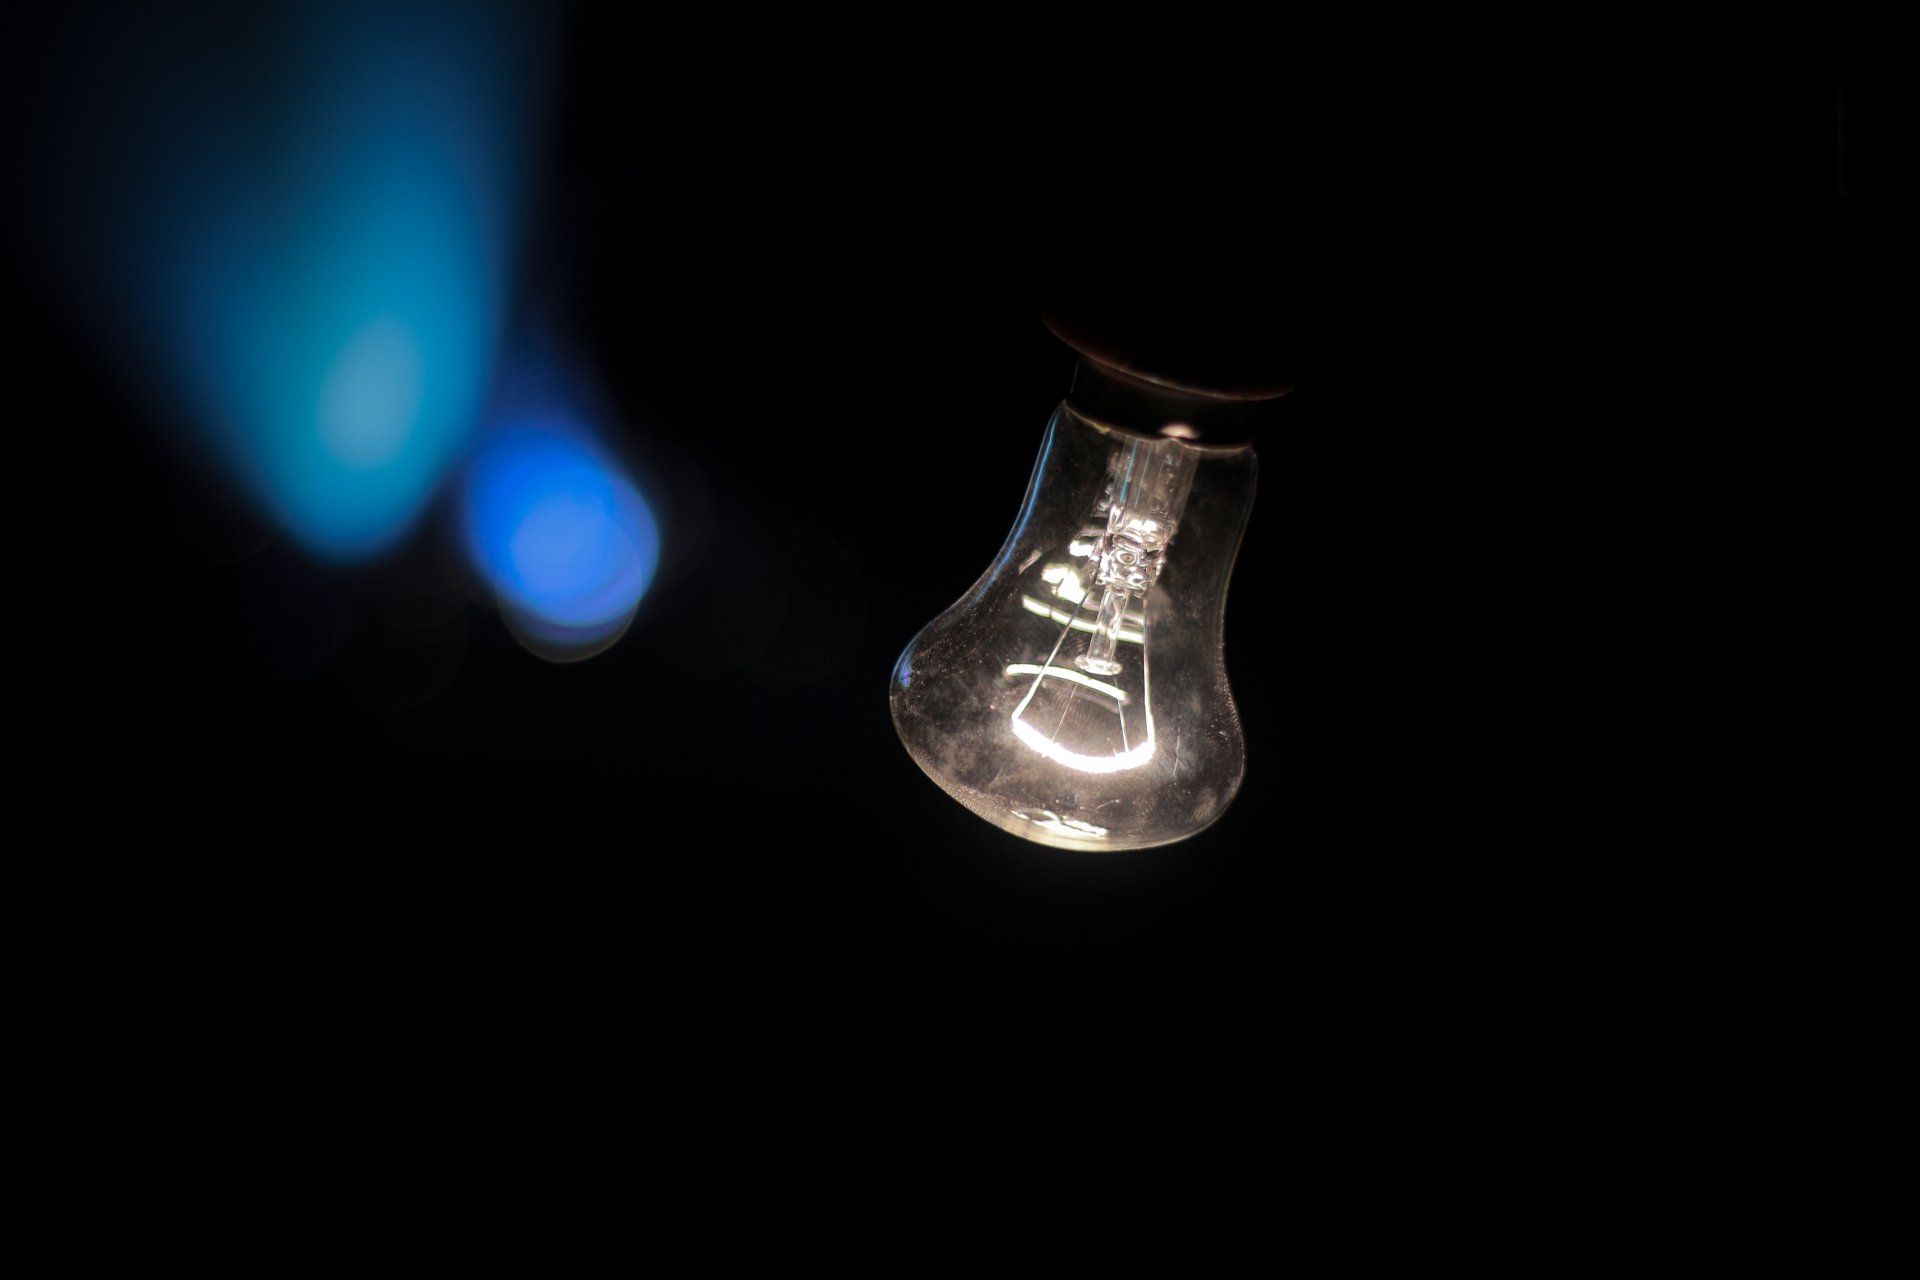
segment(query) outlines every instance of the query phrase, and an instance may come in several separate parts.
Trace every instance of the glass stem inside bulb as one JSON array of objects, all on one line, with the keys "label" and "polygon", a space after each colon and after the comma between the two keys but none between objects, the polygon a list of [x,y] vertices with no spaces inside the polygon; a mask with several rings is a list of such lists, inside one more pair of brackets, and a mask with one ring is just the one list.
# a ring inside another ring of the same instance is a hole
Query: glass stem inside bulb
[{"label": "glass stem inside bulb", "polygon": [[1122,670],[1122,664],[1115,659],[1121,626],[1130,594],[1123,589],[1108,587],[1103,595],[1086,651],[1075,658],[1075,664],[1083,670],[1099,675],[1113,675]]},{"label": "glass stem inside bulb", "polygon": [[1178,524],[1192,480],[1196,451],[1176,440],[1128,439],[1116,448],[1109,464],[1109,481],[1093,532],[1098,534],[1091,553],[1095,582],[1102,590],[1086,652],[1074,658],[1075,665],[1093,674],[1112,675],[1124,669],[1116,654],[1130,603],[1139,600],[1142,613]]}]

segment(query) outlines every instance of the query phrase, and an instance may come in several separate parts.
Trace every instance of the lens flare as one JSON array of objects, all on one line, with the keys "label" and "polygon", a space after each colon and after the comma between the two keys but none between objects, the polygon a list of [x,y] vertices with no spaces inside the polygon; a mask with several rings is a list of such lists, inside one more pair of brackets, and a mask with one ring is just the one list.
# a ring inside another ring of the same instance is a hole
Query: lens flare
[{"label": "lens flare", "polygon": [[362,560],[387,550],[417,522],[441,480],[471,442],[485,406],[504,314],[527,171],[544,109],[550,22],[537,6],[474,6],[417,0],[293,0],[266,18],[216,10],[190,24],[132,8],[112,41],[79,24],[66,37],[79,72],[50,89],[46,115],[72,121],[46,189],[33,195],[54,259],[139,369],[175,400],[167,419],[198,428],[253,498],[311,554],[330,561]]},{"label": "lens flare", "polygon": [[381,317],[359,328],[328,367],[320,390],[317,427],[322,450],[343,467],[362,470],[387,465],[404,450],[421,405],[424,367],[420,346],[407,324],[393,317]]},{"label": "lens flare", "polygon": [[516,635],[535,653],[554,660],[578,659],[604,650],[624,632],[654,576],[661,546],[654,514],[634,484],[582,431],[565,425],[518,425],[493,433],[482,441],[466,474],[464,513],[466,547],[475,566],[493,588]]}]

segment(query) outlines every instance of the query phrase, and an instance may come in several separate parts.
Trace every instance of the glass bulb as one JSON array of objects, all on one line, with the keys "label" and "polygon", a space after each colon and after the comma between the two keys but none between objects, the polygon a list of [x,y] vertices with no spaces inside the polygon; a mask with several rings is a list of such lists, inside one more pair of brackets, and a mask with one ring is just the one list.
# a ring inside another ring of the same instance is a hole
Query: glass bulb
[{"label": "glass bulb", "polygon": [[1213,823],[1234,797],[1244,773],[1244,740],[1223,662],[1222,627],[1226,589],[1253,496],[1256,466],[1251,446],[1199,444],[1189,423],[1167,419],[1169,397],[1125,427],[1099,420],[1069,396],[1050,421],[1019,517],[996,559],[968,593],[916,635],[895,664],[890,695],[894,725],[913,760],[943,789],[977,815],[1014,834],[1056,848],[1097,851],[1147,847],[1185,839]]}]

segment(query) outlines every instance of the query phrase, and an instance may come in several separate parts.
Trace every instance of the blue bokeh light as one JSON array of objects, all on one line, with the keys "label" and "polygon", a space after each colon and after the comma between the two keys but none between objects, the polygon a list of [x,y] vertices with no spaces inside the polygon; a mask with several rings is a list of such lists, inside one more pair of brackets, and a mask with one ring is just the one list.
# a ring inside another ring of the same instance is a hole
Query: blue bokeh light
[{"label": "blue bokeh light", "polygon": [[504,316],[529,162],[542,124],[550,20],[537,5],[475,6],[431,0],[291,0],[268,19],[215,13],[189,31],[163,13],[129,12],[123,38],[86,44],[71,103],[74,162],[43,196],[51,244],[111,330],[176,403],[168,418],[197,428],[251,495],[310,553],[331,561],[363,560],[389,548],[412,528],[470,442],[485,407]]},{"label": "blue bokeh light", "polygon": [[592,444],[584,432],[566,425],[521,423],[492,433],[481,441],[467,470],[463,508],[466,544],[474,565],[494,588],[517,633],[545,657],[578,657],[602,648],[624,631],[654,576],[660,553],[660,532],[649,505],[613,460]]}]

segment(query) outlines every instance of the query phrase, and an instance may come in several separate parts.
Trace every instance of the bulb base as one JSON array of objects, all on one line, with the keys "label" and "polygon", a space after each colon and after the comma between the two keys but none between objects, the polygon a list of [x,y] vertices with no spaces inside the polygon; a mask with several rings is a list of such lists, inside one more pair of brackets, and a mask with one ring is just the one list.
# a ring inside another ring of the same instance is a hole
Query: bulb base
[{"label": "bulb base", "polygon": [[1077,365],[1066,403],[1075,413],[1102,426],[1153,439],[1177,439],[1197,444],[1236,446],[1248,443],[1261,422],[1271,416],[1272,398],[1252,399],[1208,394],[1162,384],[1114,368],[1084,355]]}]

